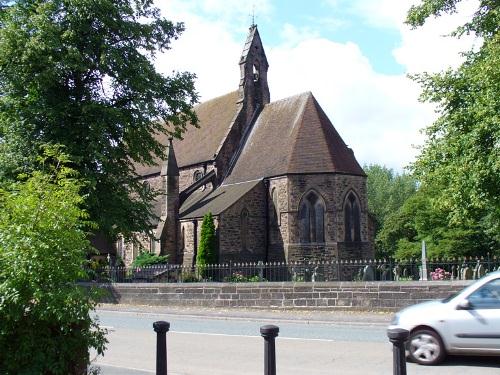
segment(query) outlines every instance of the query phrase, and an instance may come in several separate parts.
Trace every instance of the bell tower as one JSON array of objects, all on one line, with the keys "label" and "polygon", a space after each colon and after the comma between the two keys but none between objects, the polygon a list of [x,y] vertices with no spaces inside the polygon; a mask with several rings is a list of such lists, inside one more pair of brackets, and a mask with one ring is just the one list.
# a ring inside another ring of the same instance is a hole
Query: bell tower
[{"label": "bell tower", "polygon": [[243,103],[246,107],[246,112],[249,121],[255,111],[260,111],[264,106],[270,102],[270,95],[267,78],[267,74],[269,66],[259,33],[255,24],[249,28],[249,33],[239,62],[240,68],[240,73],[239,94],[238,103]]}]

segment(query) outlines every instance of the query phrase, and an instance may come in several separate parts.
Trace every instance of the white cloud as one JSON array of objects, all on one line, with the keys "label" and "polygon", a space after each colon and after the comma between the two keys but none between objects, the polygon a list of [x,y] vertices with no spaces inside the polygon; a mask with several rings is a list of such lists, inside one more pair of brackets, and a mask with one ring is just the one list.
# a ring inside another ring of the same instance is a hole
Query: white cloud
[{"label": "white cloud", "polygon": [[[359,162],[384,164],[399,171],[413,160],[417,152],[413,145],[423,143],[419,130],[432,122],[435,116],[432,106],[418,102],[419,87],[403,75],[386,75],[375,72],[370,62],[357,45],[351,42],[339,43],[322,38],[308,27],[287,24],[282,26],[283,43],[273,48],[267,47],[266,51],[270,66],[268,75],[272,100],[278,99],[311,90],[347,144],[352,147]],[[239,77],[238,61],[245,40],[234,26],[235,18],[243,18],[247,13],[245,1],[226,2],[221,0],[209,0],[192,2],[175,0],[162,7],[168,18],[186,22],[186,32],[173,45],[173,50],[158,58],[157,66],[164,72],[169,72],[173,69],[191,71],[198,75],[197,87],[203,100],[238,89]],[[402,22],[410,0],[383,0],[378,7],[372,7],[373,1],[352,0],[360,15],[371,16],[371,22],[400,30],[402,43],[393,53],[398,62],[410,72],[440,69],[449,64],[456,64],[459,60],[457,53],[464,44],[452,45],[449,40],[438,42],[438,36],[453,30],[450,22],[443,18],[415,31],[410,31]],[[268,1],[261,0],[268,7],[263,17],[268,17],[273,13]],[[265,46],[267,35],[261,35]],[[240,25],[249,25],[244,19]]]},{"label": "white cloud", "polygon": [[308,27],[301,27],[299,28],[291,24],[287,23],[282,26],[281,36],[282,38],[288,46],[293,46],[304,40],[313,39],[319,37],[319,32]]},{"label": "white cloud", "polygon": [[352,13],[358,15],[371,25],[380,28],[390,28],[399,29],[406,17],[406,15],[411,6],[419,2],[418,0],[379,0],[375,1],[371,0],[351,0],[342,6],[349,6]]},{"label": "white cloud", "polygon": [[173,42],[171,50],[158,56],[155,64],[159,71],[169,75],[172,71],[187,71],[197,74],[196,87],[203,101],[204,100],[235,90],[239,81],[238,61],[242,48],[242,42],[234,40],[223,23],[211,22],[190,13],[181,16],[186,25],[186,29],[179,40]]},{"label": "white cloud", "polygon": [[480,45],[482,41],[477,39],[472,35],[463,37],[459,39],[449,36],[458,26],[463,25],[466,21],[471,19],[472,15],[477,8],[477,1],[468,1],[458,4],[457,13],[450,15],[442,15],[438,18],[429,18],[425,24],[417,29],[411,30],[408,25],[401,24],[399,29],[401,34],[402,41],[401,46],[393,51],[396,61],[405,67],[407,71],[412,73],[425,71],[434,72],[446,69],[448,67],[457,67],[464,60],[460,53],[470,49],[474,44]]},{"label": "white cloud", "polygon": [[162,11],[167,18],[185,21],[188,23],[185,17],[196,14],[200,16],[203,15],[203,18],[220,24],[224,24],[231,30],[240,32],[245,30],[251,23],[254,17],[257,24],[260,20],[269,21],[274,8],[270,0],[253,0],[251,3],[246,0],[233,0],[229,1],[225,0],[156,0],[155,3]]},{"label": "white cloud", "polygon": [[337,43],[324,39],[311,39],[300,43],[292,48],[275,48],[268,51],[268,57],[272,64],[269,74],[269,81],[273,100],[304,91],[312,91],[315,96],[347,144],[354,149],[358,161],[363,164],[374,163],[384,164],[399,170],[414,158],[416,151],[412,145],[422,143],[418,131],[423,125],[432,121],[432,108],[418,102],[419,88],[404,76],[388,76],[375,73],[368,60],[354,43]]},{"label": "white cloud", "polygon": [[467,21],[478,7],[478,0],[463,0],[457,4],[457,12],[453,14],[443,14],[437,18],[431,16],[424,25],[415,30],[411,30],[409,25],[404,24],[410,6],[419,4],[421,0],[324,0],[334,9],[342,9],[352,15],[360,18],[365,24],[376,28],[397,30],[401,36],[401,43],[393,52],[393,56],[398,63],[404,66],[407,72],[414,73],[424,71],[441,71],[449,66],[456,67],[464,60],[460,53],[470,49],[472,45],[482,43],[471,36],[465,36],[460,39],[445,37]]}]

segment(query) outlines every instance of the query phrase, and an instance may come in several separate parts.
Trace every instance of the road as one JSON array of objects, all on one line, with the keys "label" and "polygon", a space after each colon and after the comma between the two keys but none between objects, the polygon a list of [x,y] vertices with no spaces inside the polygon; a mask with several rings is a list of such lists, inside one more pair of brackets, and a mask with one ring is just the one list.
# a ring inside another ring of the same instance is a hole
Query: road
[{"label": "road", "polygon": [[[160,308],[137,311],[114,311],[104,308],[97,311],[101,325],[109,328],[108,349],[103,357],[97,359],[94,364],[101,368],[101,375],[143,375],[155,373],[156,335],[152,328],[153,321],[164,320],[171,322],[171,329],[167,336],[168,363],[169,375],[232,375],[263,375],[263,340],[258,332],[261,325],[274,324],[281,328],[276,342],[277,374],[291,375],[315,374],[319,375],[392,374],[392,351],[386,336],[386,327],[390,317],[371,314],[348,314],[274,313],[264,312],[218,313],[203,311],[170,311],[165,315]],[[408,374],[443,375],[457,374],[463,371],[471,375],[500,374],[500,364],[497,358],[479,358],[455,357],[438,367],[425,367],[407,363]]]}]

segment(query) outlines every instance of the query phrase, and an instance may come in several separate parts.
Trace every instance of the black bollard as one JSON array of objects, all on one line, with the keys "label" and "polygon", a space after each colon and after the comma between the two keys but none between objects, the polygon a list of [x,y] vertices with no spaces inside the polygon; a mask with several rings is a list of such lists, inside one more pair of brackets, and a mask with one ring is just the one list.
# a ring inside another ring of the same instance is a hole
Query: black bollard
[{"label": "black bollard", "polygon": [[406,359],[405,342],[409,336],[409,331],[404,329],[398,328],[394,328],[387,331],[387,335],[390,341],[393,345],[393,375],[407,375],[406,368]]},{"label": "black bollard", "polygon": [[169,322],[161,321],[157,321],[153,323],[154,330],[157,334],[157,343],[156,366],[156,375],[167,375],[167,362],[166,339],[166,334],[169,330],[170,324]]},{"label": "black bollard", "polygon": [[279,327],[272,325],[265,325],[260,328],[261,335],[264,339],[264,375],[276,375],[276,364],[275,343],[275,339],[278,335]]}]

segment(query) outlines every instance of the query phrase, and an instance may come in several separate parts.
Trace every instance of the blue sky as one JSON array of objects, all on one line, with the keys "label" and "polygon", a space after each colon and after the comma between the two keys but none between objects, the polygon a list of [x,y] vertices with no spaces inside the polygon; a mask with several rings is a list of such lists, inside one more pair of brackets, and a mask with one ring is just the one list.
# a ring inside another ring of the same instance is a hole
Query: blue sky
[{"label": "blue sky", "polygon": [[418,102],[420,87],[407,78],[407,74],[425,71],[438,71],[461,63],[460,52],[479,42],[471,37],[460,40],[442,37],[468,18],[476,6],[478,0],[464,0],[457,14],[429,21],[423,28],[412,30],[403,22],[407,11],[417,0],[206,0],[156,0],[157,5],[168,19],[185,22],[186,30],[179,40],[172,43],[172,50],[159,56],[156,63],[159,70],[169,74],[172,70],[185,70],[197,74],[196,87],[203,101],[237,89],[239,81],[239,57],[254,13],[270,66],[268,76],[272,101],[307,91],[312,92],[346,143],[354,150],[356,157],[361,164],[381,163],[400,172],[414,160],[424,139],[420,130],[434,121],[436,115],[433,106]]},{"label": "blue sky", "polygon": [[[261,25],[259,11],[256,7],[251,13],[255,13],[255,23],[259,25],[262,34],[266,36],[266,42],[271,46],[276,46],[283,42],[284,37],[280,33],[280,29],[284,24],[299,25],[315,32],[318,36],[344,43],[351,41],[357,44],[371,62],[373,67],[377,72],[391,74],[399,74],[404,73],[404,67],[397,62],[391,54],[392,50],[402,43],[400,34],[396,29],[389,27],[377,27],[368,22],[353,9],[346,6],[334,6],[325,1],[290,1],[282,0],[273,2],[274,10],[271,17],[264,17]],[[249,16],[249,21],[253,18]]]}]

